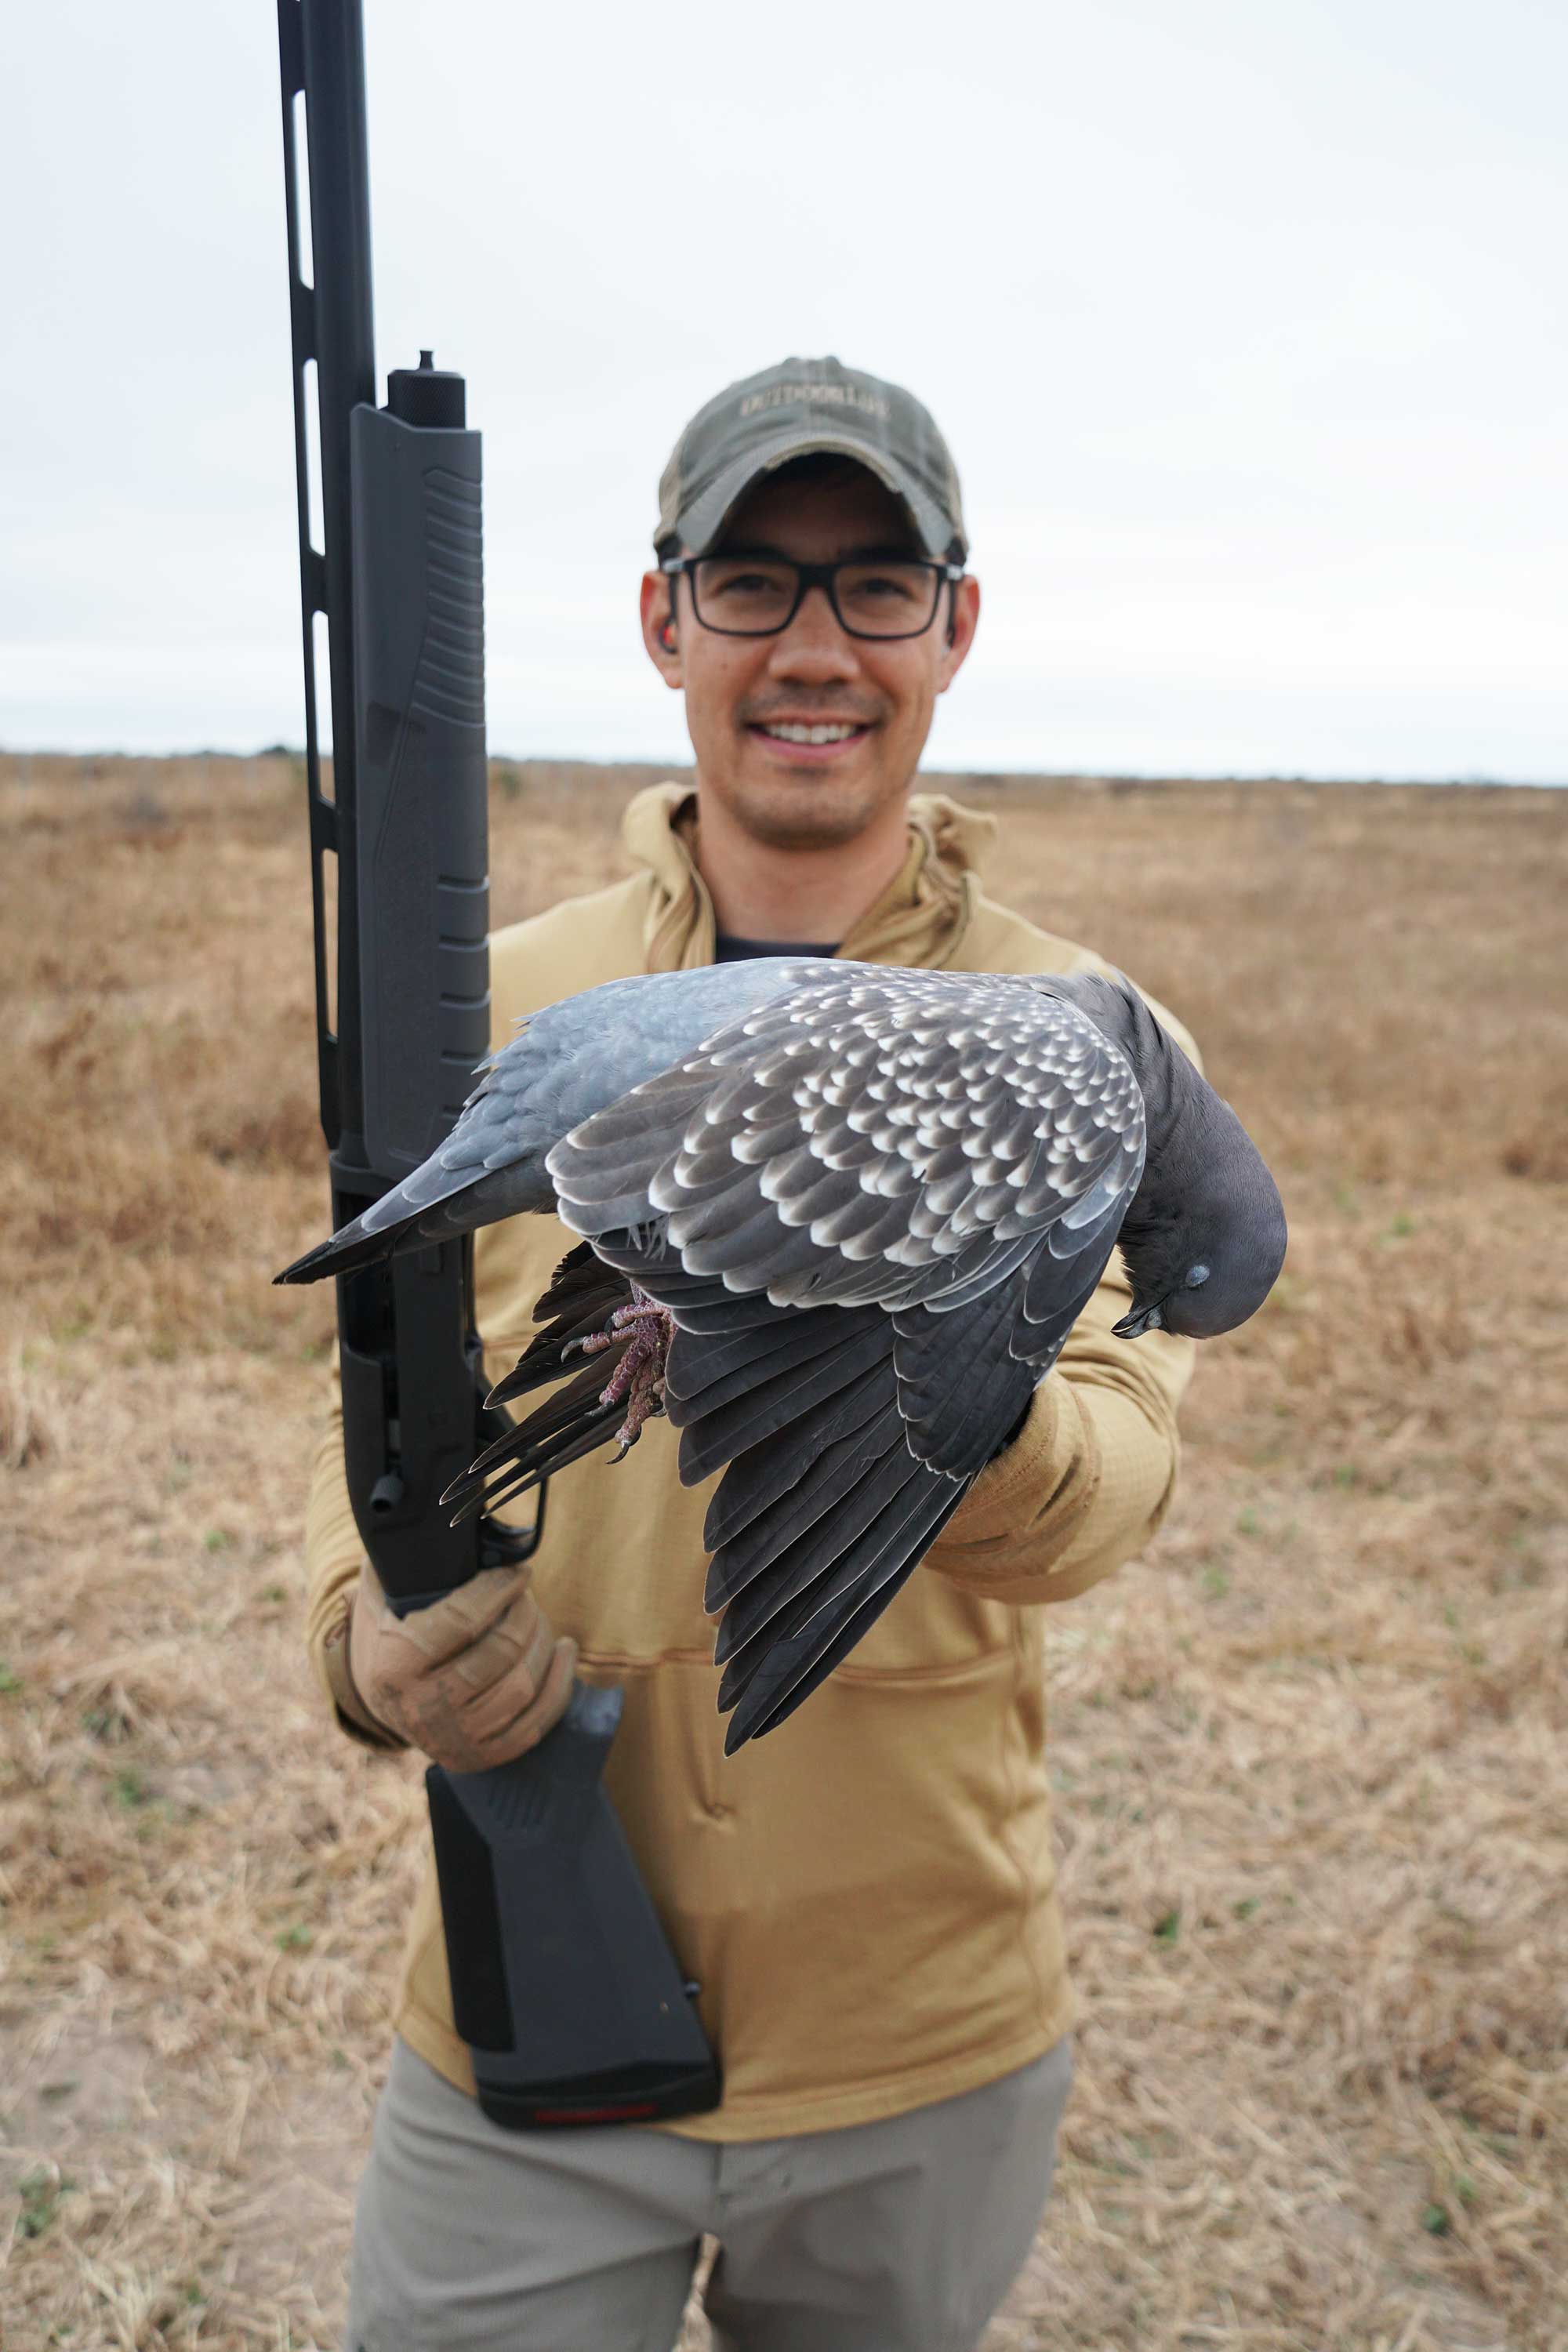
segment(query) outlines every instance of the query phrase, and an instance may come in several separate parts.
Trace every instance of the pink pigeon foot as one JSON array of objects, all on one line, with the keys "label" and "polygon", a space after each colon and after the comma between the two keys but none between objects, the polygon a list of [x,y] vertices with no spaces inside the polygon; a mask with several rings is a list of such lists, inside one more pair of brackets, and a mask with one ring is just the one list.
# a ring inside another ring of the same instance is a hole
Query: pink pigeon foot
[{"label": "pink pigeon foot", "polygon": [[574,1343],[564,1353],[578,1351],[587,1354],[600,1352],[630,1330],[634,1335],[599,1400],[607,1405],[627,1398],[626,1416],[616,1434],[619,1449],[614,1461],[623,1460],[648,1419],[663,1413],[666,1362],[675,1330],[673,1316],[633,1282],[631,1302],[614,1310],[603,1331]]}]

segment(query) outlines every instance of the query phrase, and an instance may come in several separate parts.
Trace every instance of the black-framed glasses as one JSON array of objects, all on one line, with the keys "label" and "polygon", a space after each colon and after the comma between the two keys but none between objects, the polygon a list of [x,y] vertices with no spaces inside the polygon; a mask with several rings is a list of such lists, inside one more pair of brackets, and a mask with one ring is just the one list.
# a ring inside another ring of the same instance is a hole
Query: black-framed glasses
[{"label": "black-framed glasses", "polygon": [[672,581],[683,573],[689,580],[696,618],[708,630],[734,636],[761,637],[781,633],[790,625],[810,589],[821,586],[841,627],[854,638],[884,640],[913,638],[927,632],[935,619],[943,585],[957,583],[964,574],[961,563],[909,559],[859,559],[820,564],[739,552],[666,559],[660,568]]}]

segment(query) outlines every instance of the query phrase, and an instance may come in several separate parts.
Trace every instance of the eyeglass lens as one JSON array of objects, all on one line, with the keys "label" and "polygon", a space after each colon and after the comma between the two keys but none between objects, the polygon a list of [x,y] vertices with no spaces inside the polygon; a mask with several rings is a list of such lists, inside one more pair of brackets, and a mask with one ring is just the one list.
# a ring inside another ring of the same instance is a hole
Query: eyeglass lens
[{"label": "eyeglass lens", "polygon": [[[784,560],[720,557],[701,559],[693,568],[692,583],[698,619],[708,628],[729,634],[759,635],[776,633],[788,624],[801,593],[799,567]],[[938,569],[925,563],[891,562],[847,562],[833,568],[831,594],[840,621],[851,634],[869,637],[898,637],[922,634],[934,615],[941,584]]]}]

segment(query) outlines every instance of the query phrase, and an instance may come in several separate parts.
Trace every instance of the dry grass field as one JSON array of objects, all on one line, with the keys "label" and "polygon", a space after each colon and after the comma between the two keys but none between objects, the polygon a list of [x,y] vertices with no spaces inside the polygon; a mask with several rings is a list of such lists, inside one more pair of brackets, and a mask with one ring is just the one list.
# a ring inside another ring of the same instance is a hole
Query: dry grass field
[{"label": "dry grass field", "polygon": [[[985,2351],[1563,2352],[1568,2346],[1568,793],[952,779],[947,788],[1005,816],[999,888],[1028,913],[1103,949],[1184,1015],[1279,1175],[1293,1228],[1288,1272],[1261,1318],[1205,1351],[1190,1402],[1183,1498],[1151,1554],[1050,1620],[1051,1702],[1066,1907],[1084,2020],[1057,2195],[1037,2250]],[[386,2005],[409,1886],[417,1772],[338,1739],[308,1685],[300,1641],[302,1491],[330,1339],[331,1299],[267,1280],[325,1227],[313,1077],[303,803],[289,760],[3,761],[0,1252],[0,2339],[7,2349],[335,2347],[353,2192],[387,2040]],[[616,830],[632,772],[500,767],[495,801],[493,915],[500,923],[621,871]]]}]

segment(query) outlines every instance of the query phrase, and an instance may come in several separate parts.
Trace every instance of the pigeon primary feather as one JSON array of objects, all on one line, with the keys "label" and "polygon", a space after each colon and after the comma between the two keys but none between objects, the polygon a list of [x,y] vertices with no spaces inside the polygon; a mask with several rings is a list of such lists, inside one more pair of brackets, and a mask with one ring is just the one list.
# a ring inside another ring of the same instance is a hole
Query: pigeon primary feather
[{"label": "pigeon primary feather", "polygon": [[625,1451],[657,1412],[680,1431],[679,1475],[689,1485],[724,1469],[704,1528],[728,1751],[782,1722],[842,1659],[899,1591],[984,1467],[1014,1433],[1119,1244],[1133,1294],[1121,1336],[1159,1328],[1205,1338],[1237,1327],[1262,1305],[1283,1263],[1286,1225],[1276,1186],[1239,1122],[1121,976],[998,975],[891,968],[831,960],[766,959],[611,982],[534,1013],[491,1059],[450,1137],[423,1166],[278,1279],[313,1281],[523,1212],[553,1213],[580,1237],[535,1310],[542,1328],[494,1401],[568,1381],[486,1452],[447,1497],[466,1511],[495,1505],[612,1440]]}]

